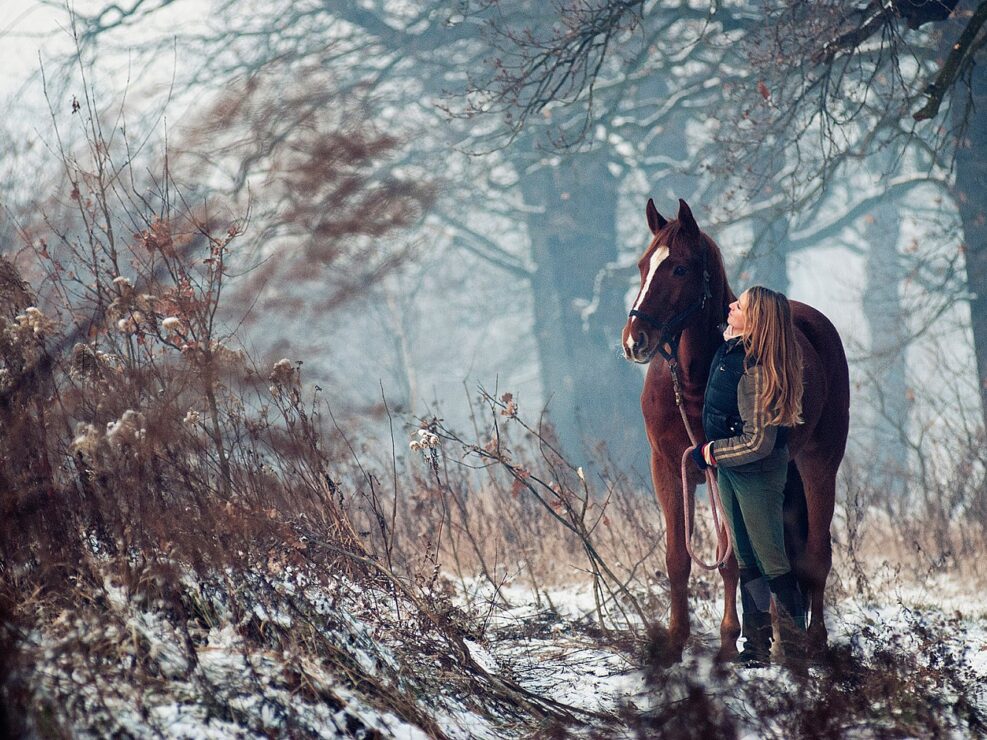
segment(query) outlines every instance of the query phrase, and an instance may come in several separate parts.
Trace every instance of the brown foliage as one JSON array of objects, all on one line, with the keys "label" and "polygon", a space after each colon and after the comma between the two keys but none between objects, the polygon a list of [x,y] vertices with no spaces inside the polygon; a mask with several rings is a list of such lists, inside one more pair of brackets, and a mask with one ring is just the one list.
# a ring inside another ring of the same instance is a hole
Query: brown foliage
[{"label": "brown foliage", "polygon": [[340,305],[411,257],[408,244],[401,245],[400,231],[420,221],[434,200],[435,187],[426,174],[400,162],[403,143],[385,131],[379,131],[371,121],[365,103],[317,66],[286,70],[274,64],[229,91],[192,128],[183,145],[185,153],[176,166],[187,171],[199,168],[201,160],[227,162],[234,173],[228,189],[234,197],[249,195],[253,222],[261,226],[254,243],[263,262],[251,275],[244,287],[249,295],[258,294],[265,285],[316,279],[320,282],[318,311]]}]

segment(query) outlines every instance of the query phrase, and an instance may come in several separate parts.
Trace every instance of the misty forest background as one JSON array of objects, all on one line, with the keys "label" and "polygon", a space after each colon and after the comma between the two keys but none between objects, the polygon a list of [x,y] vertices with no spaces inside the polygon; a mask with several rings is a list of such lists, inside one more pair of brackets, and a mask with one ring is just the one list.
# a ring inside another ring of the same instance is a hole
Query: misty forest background
[{"label": "misty forest background", "polygon": [[[258,733],[359,732],[342,720],[308,715],[291,701],[336,706],[338,682],[431,736],[456,735],[424,688],[347,658],[317,598],[284,604],[283,580],[303,574],[338,606],[342,581],[382,595],[370,610],[403,659],[422,650],[411,630],[448,650],[496,733],[601,721],[537,698],[477,663],[462,639],[481,639],[475,596],[506,607],[506,587],[518,580],[550,604],[550,586],[590,582],[595,629],[638,646],[664,617],[663,526],[651,489],[639,399],[644,371],[623,359],[619,334],[640,281],[636,264],[649,239],[643,209],[649,196],[670,219],[682,197],[723,250],[732,288],[762,283],[819,308],[834,321],[847,347],[852,381],[851,434],[838,492],[834,597],[873,596],[879,579],[955,576],[974,590],[987,544],[987,2],[903,0],[795,2],[605,0],[310,1],[148,0],[120,3],[23,0],[0,9],[0,56],[7,67],[0,132],[2,594],[7,720],[42,733],[168,731],[169,717],[153,715],[150,687],[127,726],[119,686],[194,687],[173,702]],[[225,622],[237,625],[241,651],[287,645],[314,661],[287,682],[281,710],[237,709],[196,657]],[[940,716],[937,666],[926,670],[913,713],[879,720],[907,733],[934,721],[941,730],[981,727],[983,707]],[[106,625],[156,611],[177,631],[170,665],[151,640],[124,659]],[[670,727],[659,714],[620,720],[635,732]],[[694,716],[737,730],[728,711],[703,707]],[[257,613],[258,603],[294,613],[293,628]],[[867,727],[871,706],[844,706],[843,720]],[[697,573],[696,594],[716,600],[717,580]]]}]

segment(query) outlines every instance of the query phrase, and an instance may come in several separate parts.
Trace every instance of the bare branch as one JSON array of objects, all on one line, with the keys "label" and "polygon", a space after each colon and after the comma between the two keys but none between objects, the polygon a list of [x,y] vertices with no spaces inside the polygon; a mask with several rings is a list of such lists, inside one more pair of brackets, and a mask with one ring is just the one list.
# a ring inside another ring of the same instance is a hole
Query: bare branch
[{"label": "bare branch", "polygon": [[532,270],[523,264],[521,260],[504,250],[488,237],[466,226],[443,212],[437,211],[434,215],[442,222],[452,227],[459,233],[454,239],[455,245],[464,249],[501,269],[519,278],[528,279],[532,278]]},{"label": "bare branch", "polygon": [[947,59],[940,70],[934,82],[929,84],[925,92],[929,99],[924,106],[913,114],[913,118],[918,121],[930,119],[937,115],[944,98],[964,69],[973,60],[974,52],[986,42],[982,37],[978,42],[977,37],[987,18],[987,2],[982,2],[974,13],[957,42],[953,46]]}]

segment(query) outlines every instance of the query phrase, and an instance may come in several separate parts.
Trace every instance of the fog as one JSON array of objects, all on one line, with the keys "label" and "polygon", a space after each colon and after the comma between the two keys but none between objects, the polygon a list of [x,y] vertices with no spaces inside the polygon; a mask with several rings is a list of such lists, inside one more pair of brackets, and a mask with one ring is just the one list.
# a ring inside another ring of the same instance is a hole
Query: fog
[{"label": "fog", "polygon": [[[879,64],[854,71],[834,94],[831,120],[814,120],[814,103],[783,117],[798,88],[798,67],[783,59],[769,79],[752,39],[763,26],[754,3],[731,2],[718,14],[701,2],[674,9],[648,2],[617,28],[609,51],[573,63],[573,76],[538,79],[529,65],[540,47],[524,42],[523,29],[544,46],[578,30],[579,14],[560,21],[537,5],[373,2],[327,5],[181,1],[122,11],[95,1],[65,7],[20,0],[4,5],[4,251],[16,252],[54,202],[66,203],[57,150],[80,157],[93,115],[154,181],[168,155],[170,174],[191,199],[213,197],[226,218],[250,216],[246,244],[239,250],[223,316],[262,366],[284,357],[303,362],[303,381],[323,387],[340,411],[358,417],[385,401],[409,420],[435,412],[463,425],[478,387],[512,393],[533,417],[546,409],[566,446],[582,459],[601,441],[644,481],[647,452],[637,401],[644,373],[621,357],[620,330],[640,283],[635,263],[650,239],[643,213],[648,196],[671,219],[683,197],[723,251],[734,291],[762,282],[820,309],[836,323],[849,354],[853,383],[851,454],[886,454],[913,467],[933,419],[982,406],[969,298],[976,294],[963,255],[984,246],[965,232],[959,206],[984,200],[979,173],[958,190],[957,173],[965,165],[982,174],[976,147],[957,156],[956,140],[983,138],[984,117],[975,112],[964,124],[960,110],[971,94],[967,80],[957,81],[950,107],[921,125],[910,118],[935,71],[938,49],[962,31],[965,14],[920,26],[884,52],[902,58],[897,72]],[[303,135],[376,133],[394,140],[348,172],[384,199],[362,215],[356,200],[311,189],[302,194],[314,211],[350,208],[358,219],[392,220],[395,228],[332,229],[301,213],[289,170],[320,154]],[[891,377],[896,385],[890,400],[880,392]],[[89,97],[81,112],[72,114],[71,101]],[[418,185],[429,195],[401,200]],[[944,372],[951,392],[940,393]]]},{"label": "fog", "polygon": [[[987,726],[987,614],[983,602],[987,523],[987,8],[985,0],[719,0],[419,0],[4,0],[0,5],[0,676],[0,737],[583,737],[982,737]],[[802,410],[780,403],[790,433],[752,453],[728,440],[724,456],[700,472],[704,398],[731,299],[760,284],[792,298],[800,352],[784,343],[785,377],[803,377]]]}]

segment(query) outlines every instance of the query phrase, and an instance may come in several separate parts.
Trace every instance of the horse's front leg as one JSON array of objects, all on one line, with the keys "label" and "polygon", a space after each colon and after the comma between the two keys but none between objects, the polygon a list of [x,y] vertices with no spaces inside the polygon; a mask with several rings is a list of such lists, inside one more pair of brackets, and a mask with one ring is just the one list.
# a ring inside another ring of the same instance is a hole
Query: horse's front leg
[{"label": "horse's front leg", "polygon": [[741,628],[737,608],[737,590],[739,578],[739,568],[735,557],[732,553],[728,560],[720,569],[724,587],[724,612],[720,628],[721,644],[718,656],[718,660],[728,660],[738,654],[737,641],[741,633]]},{"label": "horse's front leg", "polygon": [[652,475],[657,498],[665,519],[666,531],[666,547],[665,560],[670,592],[670,614],[667,639],[663,645],[653,644],[656,660],[663,665],[669,665],[681,660],[683,649],[690,633],[688,594],[688,584],[691,568],[691,559],[686,549],[682,485],[678,470],[671,470],[665,460],[653,451],[651,459]]}]

